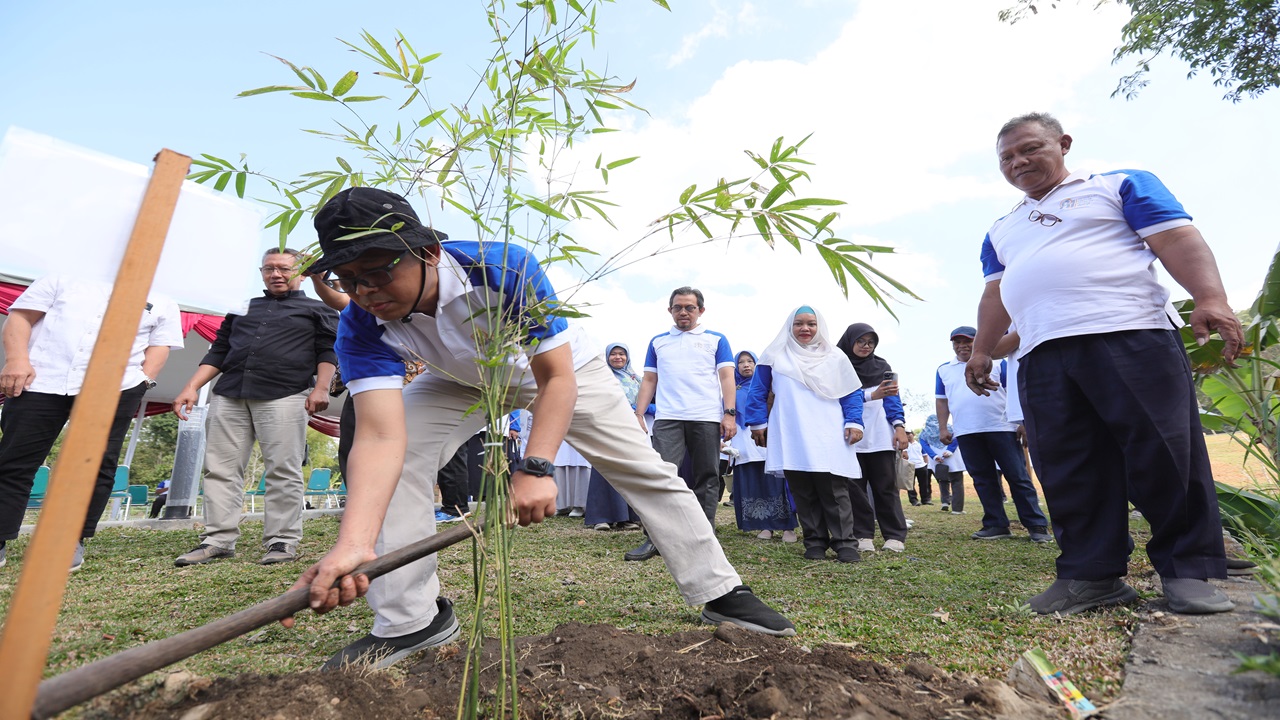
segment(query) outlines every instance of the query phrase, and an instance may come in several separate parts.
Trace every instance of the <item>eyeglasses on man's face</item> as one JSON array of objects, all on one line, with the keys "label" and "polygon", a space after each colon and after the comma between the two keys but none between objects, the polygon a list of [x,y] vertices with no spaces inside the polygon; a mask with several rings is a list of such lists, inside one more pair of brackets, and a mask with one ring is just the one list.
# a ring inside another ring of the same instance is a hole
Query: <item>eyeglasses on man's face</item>
[{"label": "eyeglasses on man's face", "polygon": [[295,271],[292,265],[285,266],[277,265],[265,265],[260,268],[260,272],[265,276],[269,277],[276,274],[291,276]]},{"label": "eyeglasses on man's face", "polygon": [[372,289],[379,288],[388,284],[393,280],[392,272],[412,251],[406,250],[385,266],[373,269],[348,277],[325,277],[323,281],[331,288],[343,293],[353,293],[361,286]]},{"label": "eyeglasses on man's face", "polygon": [[673,314],[683,312],[692,314],[702,309],[697,305],[672,305],[668,310]]},{"label": "eyeglasses on man's face", "polygon": [[1054,215],[1046,213],[1042,213],[1037,210],[1032,210],[1027,219],[1047,227],[1051,227],[1063,221],[1062,219]]}]

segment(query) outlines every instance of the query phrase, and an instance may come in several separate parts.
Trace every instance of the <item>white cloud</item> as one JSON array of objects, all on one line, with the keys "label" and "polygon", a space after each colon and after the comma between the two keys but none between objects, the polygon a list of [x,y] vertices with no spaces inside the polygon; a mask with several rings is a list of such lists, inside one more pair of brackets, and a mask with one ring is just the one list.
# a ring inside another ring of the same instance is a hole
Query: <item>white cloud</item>
[{"label": "white cloud", "polygon": [[683,36],[679,50],[668,59],[666,68],[672,68],[680,65],[693,58],[704,41],[711,38],[726,38],[736,31],[754,27],[761,21],[754,5],[748,2],[743,4],[738,10],[736,14],[732,14],[718,3],[713,3],[714,12],[710,21],[696,31]]}]

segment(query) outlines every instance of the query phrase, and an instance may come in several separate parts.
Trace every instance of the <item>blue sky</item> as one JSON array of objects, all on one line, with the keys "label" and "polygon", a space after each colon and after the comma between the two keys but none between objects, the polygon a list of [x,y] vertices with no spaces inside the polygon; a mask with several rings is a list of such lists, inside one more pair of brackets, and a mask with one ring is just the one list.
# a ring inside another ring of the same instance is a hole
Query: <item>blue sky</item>
[{"label": "blue sky", "polygon": [[[814,254],[769,250],[750,238],[648,260],[582,289],[574,299],[594,303],[588,327],[601,344],[620,339],[640,355],[649,338],[667,328],[666,293],[676,285],[695,284],[707,294],[706,326],[726,333],[735,348],[759,350],[775,335],[789,309],[804,303],[821,309],[836,335],[848,322],[869,321],[882,335],[881,355],[894,364],[908,390],[931,395],[933,368],[949,357],[948,331],[973,321],[982,282],[977,253],[984,233],[1020,196],[999,177],[994,158],[994,133],[1006,118],[1035,109],[1056,113],[1076,140],[1068,167],[1095,170],[1137,167],[1156,172],[1187,207],[1217,255],[1234,307],[1251,303],[1278,242],[1272,218],[1279,162],[1280,95],[1230,104],[1205,76],[1187,80],[1185,67],[1167,58],[1155,61],[1151,85],[1133,102],[1108,97],[1127,66],[1109,64],[1124,16],[1115,7],[1068,6],[1010,27],[995,20],[1007,0],[943,1],[671,2],[671,13],[643,0],[625,0],[601,10],[601,36],[591,64],[638,83],[632,99],[650,112],[615,118],[623,130],[580,145],[567,159],[588,171],[597,154],[642,157],[612,176],[617,231],[597,223],[574,228],[575,236],[604,251],[635,241],[689,183],[751,174],[742,150],[765,151],[779,134],[795,140],[814,132],[806,153],[816,164],[811,194],[848,200],[838,223],[842,236],[896,245],[900,252],[881,265],[924,299],[895,306],[899,322],[859,297],[843,300]],[[330,127],[331,107],[276,96],[234,99],[245,88],[293,83],[292,74],[265,52],[318,68],[331,78],[364,66],[334,38],[356,39],[362,28],[384,39],[400,28],[420,52],[443,51],[433,70],[435,98],[464,98],[490,49],[482,7],[466,0],[405,4],[376,12],[328,2],[7,3],[0,13],[0,129],[13,125],[144,164],[160,147],[232,158],[246,152],[252,165],[282,177],[329,165],[341,149],[298,130]],[[382,93],[366,72],[358,89]],[[573,285],[575,276],[558,269],[557,284]],[[470,230],[441,225],[456,237]]]}]

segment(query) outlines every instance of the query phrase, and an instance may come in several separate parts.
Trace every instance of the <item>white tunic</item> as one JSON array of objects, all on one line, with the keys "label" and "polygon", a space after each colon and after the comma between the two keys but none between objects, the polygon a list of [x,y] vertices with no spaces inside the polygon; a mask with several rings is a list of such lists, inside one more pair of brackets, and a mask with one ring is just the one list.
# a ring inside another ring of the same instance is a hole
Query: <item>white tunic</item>
[{"label": "white tunic", "polygon": [[778,372],[772,375],[772,390],[775,396],[768,422],[766,472],[780,472],[784,470],[811,472],[827,472],[852,479],[862,477],[855,449],[844,441],[844,416],[839,400],[820,398],[803,384]]},{"label": "white tunic", "polygon": [[857,453],[866,453],[893,450],[894,432],[885,412],[883,399],[873,400],[869,399],[871,392],[875,390],[878,385],[873,385],[863,389],[864,394],[863,417],[864,436],[854,447]]}]

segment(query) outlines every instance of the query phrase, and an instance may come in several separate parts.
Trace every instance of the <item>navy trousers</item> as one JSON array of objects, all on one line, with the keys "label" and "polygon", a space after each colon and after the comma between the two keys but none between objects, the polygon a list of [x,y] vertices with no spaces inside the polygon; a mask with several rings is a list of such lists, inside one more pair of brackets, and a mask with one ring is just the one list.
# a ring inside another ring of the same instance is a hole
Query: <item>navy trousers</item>
[{"label": "navy trousers", "polygon": [[1027,472],[1024,457],[1014,431],[1002,432],[978,432],[959,436],[958,441],[966,469],[973,479],[973,484],[983,509],[982,528],[1008,529],[1009,522],[1003,503],[1003,495],[997,463],[1007,479],[1020,522],[1028,529],[1046,528],[1048,523],[1040,508],[1036,490]]},{"label": "navy trousers", "polygon": [[1056,563],[1059,579],[1100,580],[1125,576],[1130,549],[1128,502],[1132,502],[1151,525],[1152,537],[1146,548],[1155,570],[1165,578],[1226,578],[1220,516],[1188,361],[1178,334],[1172,330],[1137,330],[1062,338],[1044,342],[1022,358],[1018,378],[1031,452],[1053,521],[1053,529],[1061,553]]}]

